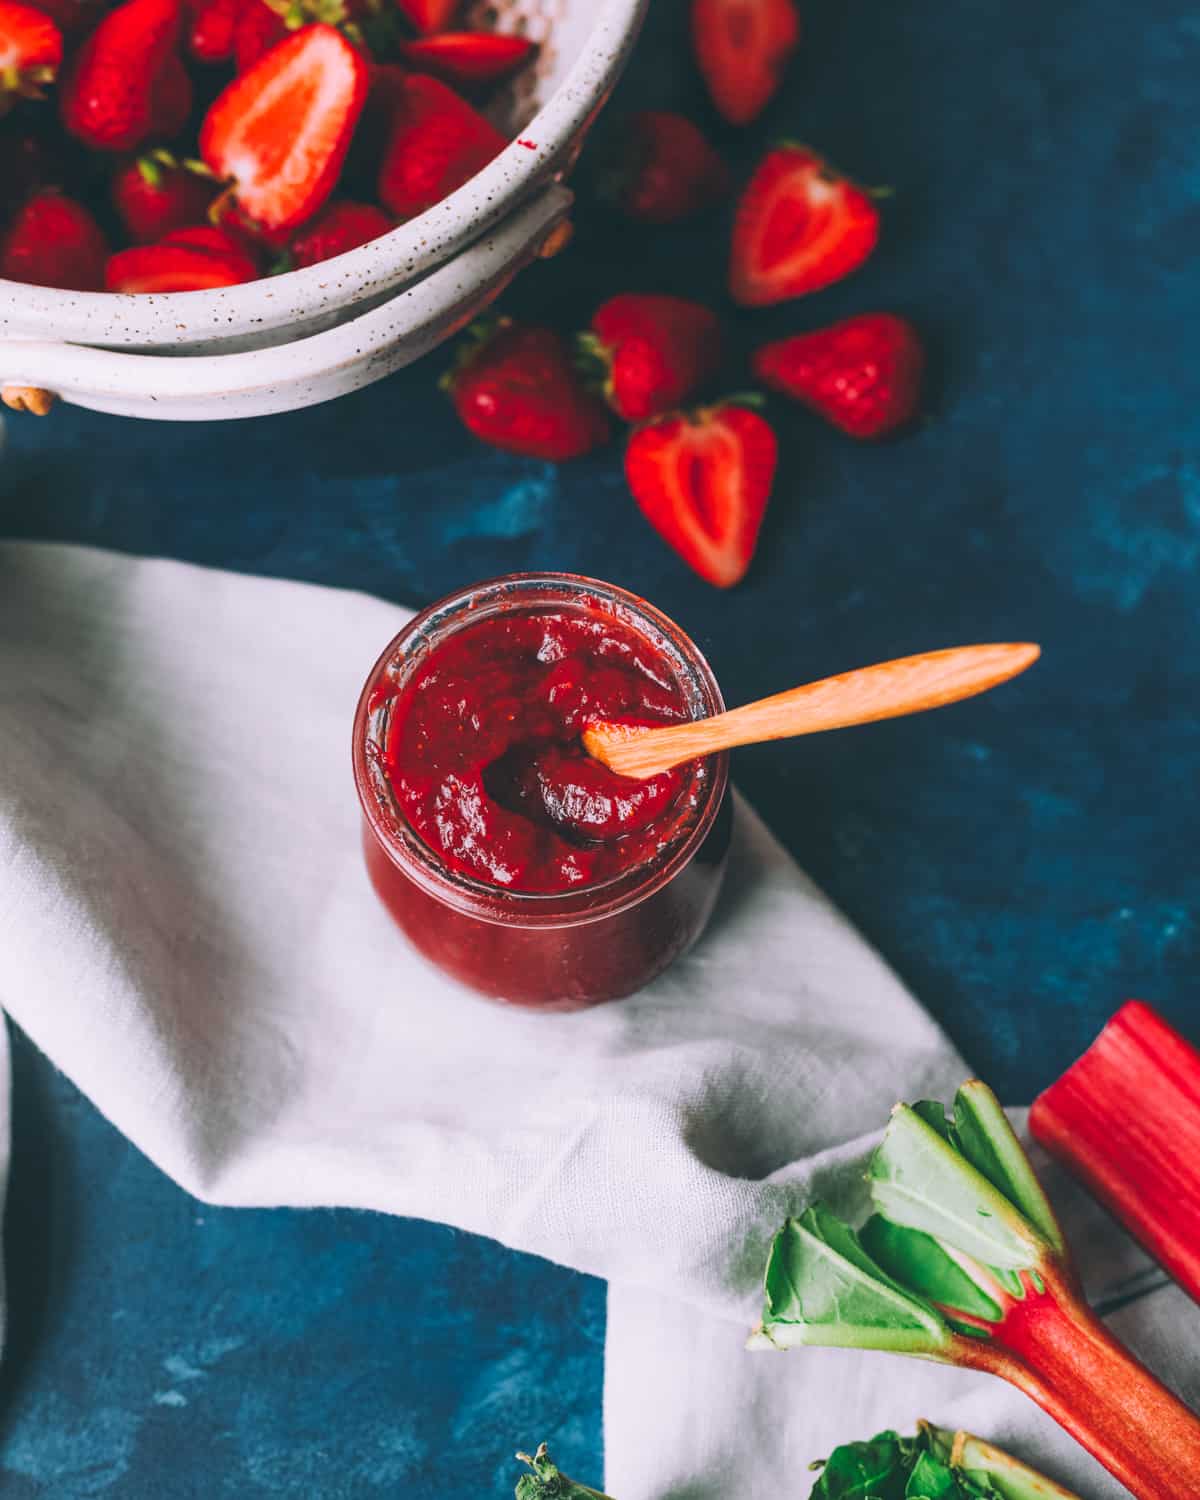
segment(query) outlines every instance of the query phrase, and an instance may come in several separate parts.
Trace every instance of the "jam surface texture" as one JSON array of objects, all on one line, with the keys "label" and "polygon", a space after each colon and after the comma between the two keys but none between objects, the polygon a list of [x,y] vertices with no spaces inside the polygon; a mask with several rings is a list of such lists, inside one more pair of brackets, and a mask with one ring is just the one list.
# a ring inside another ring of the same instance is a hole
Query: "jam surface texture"
[{"label": "jam surface texture", "polygon": [[386,770],[400,808],[414,830],[454,873],[518,892],[551,893],[602,883],[654,858],[694,816],[697,797],[695,766],[682,766],[645,781],[619,777],[584,752],[580,733],[595,719],[641,726],[676,723],[690,717],[672,662],[658,645],[607,611],[559,611],[549,608],[482,618],[431,649],[402,686],[392,710],[386,750]]}]

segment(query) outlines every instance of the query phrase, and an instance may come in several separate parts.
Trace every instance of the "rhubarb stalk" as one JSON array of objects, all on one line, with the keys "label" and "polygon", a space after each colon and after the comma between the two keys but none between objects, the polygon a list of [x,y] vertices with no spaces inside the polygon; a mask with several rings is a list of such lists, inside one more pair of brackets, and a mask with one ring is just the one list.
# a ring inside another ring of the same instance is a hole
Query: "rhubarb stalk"
[{"label": "rhubarb stalk", "polygon": [[1071,1169],[1187,1291],[1200,1302],[1200,1053],[1145,1003],[1130,1001],[1117,1012],[1090,1049],[1033,1103],[1030,1130],[1047,1150]]},{"label": "rhubarb stalk", "polygon": [[774,1241],[766,1273],[764,1318],[751,1347],[827,1346],[871,1348],[902,1352],[1000,1375],[1032,1397],[1140,1500],[1185,1500],[1200,1469],[1200,1420],[1106,1331],[1083,1300],[1060,1226],[1022,1147],[991,1090],[974,1080],[958,1091],[952,1122],[936,1102],[897,1106],[868,1172],[875,1213],[857,1233],[818,1203],[782,1227]]}]

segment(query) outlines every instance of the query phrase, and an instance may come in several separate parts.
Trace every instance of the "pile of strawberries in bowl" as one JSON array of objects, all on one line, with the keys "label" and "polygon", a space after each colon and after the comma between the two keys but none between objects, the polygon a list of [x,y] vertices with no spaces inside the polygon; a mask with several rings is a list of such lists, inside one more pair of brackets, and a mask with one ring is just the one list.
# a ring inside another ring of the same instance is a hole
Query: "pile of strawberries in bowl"
[{"label": "pile of strawberries in bowl", "polygon": [[366,243],[441,201],[491,161],[509,142],[482,112],[490,92],[528,63],[535,48],[525,37],[454,29],[457,0],[120,0],[0,0],[0,249],[0,278],[79,291],[162,293],[218,288],[317,263]]}]

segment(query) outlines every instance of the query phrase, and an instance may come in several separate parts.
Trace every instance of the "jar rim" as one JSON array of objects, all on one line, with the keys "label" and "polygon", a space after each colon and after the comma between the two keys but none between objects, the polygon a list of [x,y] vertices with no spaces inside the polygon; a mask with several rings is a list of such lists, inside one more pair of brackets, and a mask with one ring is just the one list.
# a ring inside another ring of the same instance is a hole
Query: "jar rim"
[{"label": "jar rim", "polygon": [[699,647],[670,617],[631,591],[581,574],[545,571],[508,574],[476,583],[441,598],[418,613],[386,645],[368,675],[355,714],[352,751],[356,790],[367,826],[394,866],[423,890],[458,911],[488,921],[523,926],[559,926],[599,920],[636,905],[666,885],[698,852],[723,802],[728,782],[728,752],[706,757],[701,763],[699,799],[694,816],[652,857],[603,881],[554,892],[527,892],[497,886],[451,870],[435,850],[416,833],[395,802],[382,761],[382,744],[372,737],[372,717],[384,683],[399,684],[401,672],[463,627],[506,608],[576,607],[599,601],[639,634],[665,650],[701,717],[722,712],[725,706],[715,676]]}]

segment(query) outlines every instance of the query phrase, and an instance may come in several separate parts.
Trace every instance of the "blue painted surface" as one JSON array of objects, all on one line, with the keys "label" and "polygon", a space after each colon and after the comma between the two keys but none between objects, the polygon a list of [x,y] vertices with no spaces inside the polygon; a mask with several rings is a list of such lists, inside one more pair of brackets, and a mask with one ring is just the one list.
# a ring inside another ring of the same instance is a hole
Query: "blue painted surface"
[{"label": "blue painted surface", "polygon": [[[979,1067],[1013,1099],[1026,1098],[1082,1049],[1116,1002],[1136,991],[1194,1025],[1200,732],[1200,476],[1193,336],[1200,323],[1200,23],[1184,0],[1151,0],[1134,14],[1110,0],[981,0],[964,10],[813,1],[804,52],[785,97],[745,142],[722,138],[744,168],[763,139],[805,137],[861,179],[895,186],[882,251],[859,276],[805,303],[730,319],[734,347],[878,306],[911,313],[928,333],[937,365],[931,421],[902,444],[860,449],[798,412],[777,406],[786,459],[758,562],[743,588],[720,597],[691,576],[639,523],[613,450],[560,471],[477,448],[433,389],[438,359],[327,408],[227,428],[150,426],[69,411],[10,424],[11,459],[0,471],[0,534],[81,541],[366,589],[415,605],[467,580],[517,567],[566,567],[605,575],[658,601],[705,645],[732,699],[887,655],[978,637],[1036,637],[1048,655],[1022,685],[931,719],[743,753],[738,778],[796,854],[887,954]],[[14,1322],[0,1410],[0,1494],[24,1497],[434,1496],[507,1493],[511,1447],[555,1435],[567,1468],[600,1475],[601,1286],[436,1227],[347,1214],[235,1213],[198,1209],[135,1154],[25,1047],[18,1050],[17,1168],[9,1230]],[[635,241],[585,203],[570,254],[523,277],[508,305],[577,326],[602,296],[625,285],[718,297],[723,222]],[[612,108],[652,102],[707,113],[678,48],[679,5],[659,0],[632,75]],[[619,269],[636,244],[637,280]]]}]

